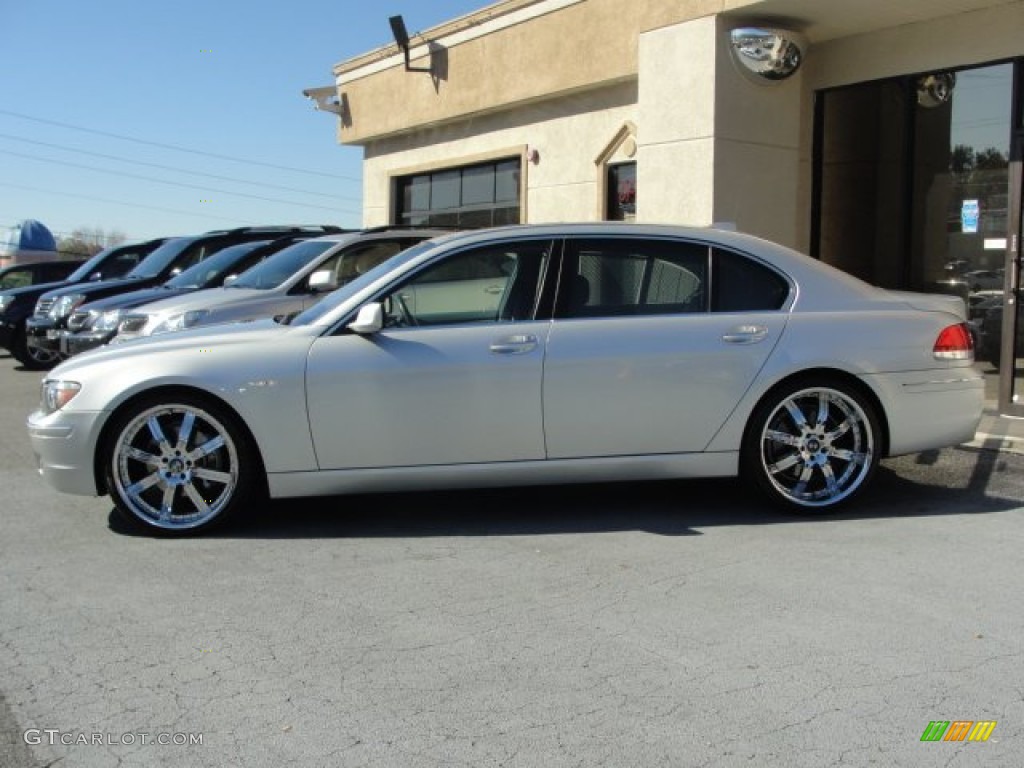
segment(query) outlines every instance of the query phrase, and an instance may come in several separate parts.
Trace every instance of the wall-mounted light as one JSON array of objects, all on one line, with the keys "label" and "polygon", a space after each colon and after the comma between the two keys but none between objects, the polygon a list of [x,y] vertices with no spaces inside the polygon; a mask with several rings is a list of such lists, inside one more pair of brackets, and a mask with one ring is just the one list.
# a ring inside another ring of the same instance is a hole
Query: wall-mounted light
[{"label": "wall-mounted light", "polygon": [[798,33],[781,29],[753,26],[733,28],[729,34],[732,57],[744,75],[756,81],[780,81],[792,76],[801,66],[806,43]]},{"label": "wall-mounted light", "polygon": [[540,155],[539,151],[535,148],[529,148],[527,151],[527,159],[531,164],[535,165],[539,164],[540,160]]},{"label": "wall-mounted light", "polygon": [[424,72],[431,73],[431,68],[412,67],[410,63],[410,40],[402,15],[389,17],[389,22],[393,36],[398,47],[402,52],[404,56],[406,71]]},{"label": "wall-mounted light", "polygon": [[941,106],[951,100],[956,83],[956,77],[953,72],[926,75],[917,79],[917,101],[920,106],[930,108]]}]

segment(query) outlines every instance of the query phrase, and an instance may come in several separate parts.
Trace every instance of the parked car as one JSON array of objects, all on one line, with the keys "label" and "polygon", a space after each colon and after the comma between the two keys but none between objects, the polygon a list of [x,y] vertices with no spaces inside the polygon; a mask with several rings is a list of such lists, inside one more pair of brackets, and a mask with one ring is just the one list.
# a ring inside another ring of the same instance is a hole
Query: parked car
[{"label": "parked car", "polygon": [[230,246],[195,264],[159,286],[119,294],[82,305],[69,318],[67,324],[68,334],[65,339],[67,356],[71,356],[106,344],[115,336],[122,317],[134,309],[150,303],[195,292],[207,288],[218,287],[277,252],[312,235],[308,233],[288,235],[271,240],[257,240]]},{"label": "parked car", "polygon": [[972,292],[995,290],[1002,290],[1004,286],[1005,276],[1005,270],[1000,269],[996,270],[977,270],[969,271],[963,274],[963,279],[966,280]]},{"label": "parked car", "polygon": [[972,439],[982,414],[983,378],[975,370],[963,302],[956,297],[886,291],[786,248],[741,233],[680,227],[598,224],[520,226],[454,234],[417,245],[351,281],[286,324],[270,320],[197,329],[95,350],[61,364],[43,382],[41,403],[26,425],[43,479],[61,492],[110,495],[122,518],[148,531],[179,535],[202,531],[251,510],[259,496],[284,497],[462,487],[742,475],[770,499],[788,510],[827,511],[854,499],[867,487],[881,457],[949,446]]},{"label": "parked car", "polygon": [[451,230],[446,229],[381,227],[359,232],[324,236],[290,246],[264,261],[225,286],[148,304],[123,315],[115,341],[119,343],[141,337],[212,324],[249,321],[277,316],[285,317],[297,314],[355,277],[412,245]]},{"label": "parked car", "polygon": [[246,227],[229,230],[212,231],[196,236],[174,238],[162,244],[120,280],[106,280],[96,284],[57,289],[43,294],[40,298],[32,316],[26,320],[26,339],[27,345],[61,357],[67,356],[68,319],[83,304],[110,296],[156,286],[222,249],[235,244],[294,233],[320,234],[342,231],[339,227],[304,227],[272,226],[268,227]]},{"label": "parked car", "polygon": [[119,277],[129,271],[164,242],[167,238],[159,238],[142,242],[117,246],[103,250],[81,265],[64,279],[58,282],[44,283],[7,290],[0,292],[0,345],[9,350],[24,367],[31,369],[39,369],[52,366],[59,358],[54,352],[27,345],[26,322],[33,312],[41,312],[45,315],[49,310],[47,302],[38,302],[42,296],[52,290],[62,290],[88,282]]},{"label": "parked car", "polygon": [[[994,299],[985,302],[977,308],[979,317],[976,323],[978,335],[977,355],[979,359],[990,361],[996,368],[1000,368],[1003,352],[1003,332],[1004,302],[1001,296],[998,300]],[[1014,352],[1016,357],[1024,357],[1024,305],[1017,300],[1017,327],[1018,331],[1014,340]]]},{"label": "parked car", "polygon": [[11,265],[0,269],[0,291],[45,283],[59,282],[65,279],[76,269],[85,262],[81,259],[73,260],[53,260]]}]

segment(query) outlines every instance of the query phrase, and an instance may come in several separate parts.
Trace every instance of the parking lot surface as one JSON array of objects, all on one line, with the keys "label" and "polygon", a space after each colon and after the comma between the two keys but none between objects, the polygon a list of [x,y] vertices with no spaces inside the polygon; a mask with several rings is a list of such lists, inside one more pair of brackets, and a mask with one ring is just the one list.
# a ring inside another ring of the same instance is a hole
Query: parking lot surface
[{"label": "parking lot surface", "polygon": [[[1024,752],[1024,608],[1024,455],[960,448],[887,460],[861,503],[828,518],[780,515],[732,480],[293,500],[254,510],[246,523],[205,539],[165,540],[135,536],[118,525],[107,498],[63,497],[38,478],[23,423],[37,401],[39,376],[0,358],[0,766],[394,766],[404,768],[443,766],[1019,766]],[[921,741],[932,721],[995,721],[988,741]]]}]

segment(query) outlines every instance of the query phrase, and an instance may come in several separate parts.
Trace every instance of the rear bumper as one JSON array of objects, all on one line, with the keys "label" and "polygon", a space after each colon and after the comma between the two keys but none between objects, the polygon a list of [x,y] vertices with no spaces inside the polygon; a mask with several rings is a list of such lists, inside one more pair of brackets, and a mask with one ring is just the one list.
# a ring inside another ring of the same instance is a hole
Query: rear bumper
[{"label": "rear bumper", "polygon": [[973,440],[982,416],[984,404],[984,378],[972,368],[880,374],[863,377],[881,397],[889,424],[889,457],[962,444]]}]

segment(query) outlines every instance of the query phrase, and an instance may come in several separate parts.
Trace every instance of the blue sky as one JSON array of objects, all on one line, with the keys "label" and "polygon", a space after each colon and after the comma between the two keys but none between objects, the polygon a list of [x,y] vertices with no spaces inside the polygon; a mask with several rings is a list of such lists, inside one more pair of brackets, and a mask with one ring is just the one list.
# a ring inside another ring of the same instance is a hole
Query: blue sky
[{"label": "blue sky", "polygon": [[121,231],[131,240],[249,224],[322,223],[357,226],[361,223],[361,150],[336,143],[336,115],[315,111],[302,89],[331,84],[334,64],[392,41],[388,16],[402,14],[410,34],[487,6],[487,0],[386,0],[378,4],[340,0],[300,0],[265,4],[227,0],[156,3],[138,1],[0,0],[4,29],[0,116],[0,231],[28,218],[38,219],[59,236],[81,226]]}]

